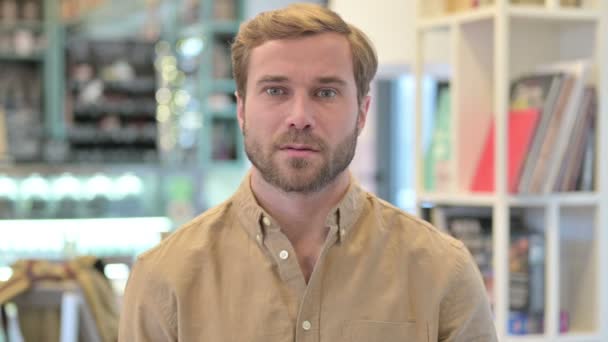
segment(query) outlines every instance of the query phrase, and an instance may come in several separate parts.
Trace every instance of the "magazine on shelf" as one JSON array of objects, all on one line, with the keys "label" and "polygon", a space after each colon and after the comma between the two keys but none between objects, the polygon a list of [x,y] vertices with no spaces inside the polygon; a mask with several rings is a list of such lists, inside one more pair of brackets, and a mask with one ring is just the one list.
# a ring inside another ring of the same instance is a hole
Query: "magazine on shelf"
[{"label": "magazine on shelf", "polygon": [[552,191],[574,191],[579,190],[577,187],[577,180],[582,170],[583,160],[587,146],[593,147],[594,141],[588,139],[593,128],[593,120],[597,107],[595,89],[592,87],[586,87],[581,104],[577,112],[574,124],[570,133],[568,146],[566,148],[565,154],[560,167],[558,176]]},{"label": "magazine on shelf", "polygon": [[563,104],[564,108],[558,107],[558,111],[549,125],[549,136],[545,140],[541,149],[540,162],[541,167],[534,175],[533,188],[533,192],[540,193],[548,193],[552,192],[558,179],[559,171],[565,157],[567,147],[570,142],[570,137],[577,114],[583,98],[583,93],[589,77],[590,62],[586,60],[579,60],[581,61],[567,62],[541,67],[540,71],[548,71],[565,72],[572,76],[573,80],[571,90],[567,98]]},{"label": "magazine on shelf", "polygon": [[[561,73],[556,73],[540,74],[537,73],[525,76],[515,81],[511,91],[511,105],[512,109],[537,108],[541,111],[540,119],[527,152],[524,163],[521,169],[516,182],[517,190],[516,192],[523,193],[529,192],[532,175],[537,162],[539,153],[547,130],[548,125],[554,111],[556,103],[564,84],[564,75]],[[550,85],[548,88],[532,87],[533,79],[545,79],[550,77]],[[527,84],[528,86],[522,88],[518,88],[517,84]],[[540,92],[543,88],[542,99],[538,100]],[[523,96],[525,93],[536,94]],[[524,88],[527,92],[523,92]]]}]

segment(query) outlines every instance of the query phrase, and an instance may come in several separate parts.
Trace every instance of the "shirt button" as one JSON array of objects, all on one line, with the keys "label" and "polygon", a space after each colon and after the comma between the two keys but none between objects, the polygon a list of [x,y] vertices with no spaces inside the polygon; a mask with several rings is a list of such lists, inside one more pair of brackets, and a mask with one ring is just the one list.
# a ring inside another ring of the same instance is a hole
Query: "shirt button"
[{"label": "shirt button", "polygon": [[340,234],[343,238],[346,233],[345,229],[340,229]]},{"label": "shirt button", "polygon": [[311,323],[308,321],[303,321],[302,326],[303,329],[307,331],[311,329]]},{"label": "shirt button", "polygon": [[269,218],[264,216],[262,220],[264,225],[266,226],[270,226],[271,223]]},{"label": "shirt button", "polygon": [[279,257],[283,260],[284,260],[288,259],[289,255],[288,251],[284,250],[282,250],[281,252],[280,250]]},{"label": "shirt button", "polygon": [[258,243],[262,243],[262,238],[261,234],[257,234],[256,237],[256,239]]}]

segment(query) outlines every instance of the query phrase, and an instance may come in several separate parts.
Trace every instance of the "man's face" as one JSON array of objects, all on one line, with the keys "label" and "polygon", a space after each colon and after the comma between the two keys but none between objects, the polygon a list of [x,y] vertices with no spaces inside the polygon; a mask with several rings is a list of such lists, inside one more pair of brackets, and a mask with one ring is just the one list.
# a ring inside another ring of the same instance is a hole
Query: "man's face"
[{"label": "man's face", "polygon": [[350,46],[345,37],[335,33],[323,33],[304,38],[269,41],[255,48],[250,55],[246,88],[246,98],[237,97],[239,123],[244,135],[246,153],[253,164],[268,183],[286,192],[310,193],[321,190],[345,170],[353,158],[359,131],[363,128],[370,99],[365,97],[358,105]]}]

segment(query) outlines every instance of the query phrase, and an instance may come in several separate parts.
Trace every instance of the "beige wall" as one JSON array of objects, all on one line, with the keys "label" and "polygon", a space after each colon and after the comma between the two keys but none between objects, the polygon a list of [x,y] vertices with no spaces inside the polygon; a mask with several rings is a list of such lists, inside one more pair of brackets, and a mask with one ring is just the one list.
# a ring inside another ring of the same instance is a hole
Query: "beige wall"
[{"label": "beige wall", "polygon": [[331,0],[329,4],[331,8],[340,14],[345,20],[361,29],[369,35],[377,49],[380,65],[408,65],[413,61],[414,41],[414,22],[416,10],[416,1],[412,0]]}]

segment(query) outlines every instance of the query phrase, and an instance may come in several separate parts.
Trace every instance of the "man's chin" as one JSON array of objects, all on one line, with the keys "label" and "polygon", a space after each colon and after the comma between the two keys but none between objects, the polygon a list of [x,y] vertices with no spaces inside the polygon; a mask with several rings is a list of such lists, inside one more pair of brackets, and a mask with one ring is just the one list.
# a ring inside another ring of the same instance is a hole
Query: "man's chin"
[{"label": "man's chin", "polygon": [[282,190],[286,192],[307,193],[314,192],[319,190],[317,184],[319,183],[318,178],[318,174],[309,170],[297,169],[295,170],[291,170],[288,172],[282,172],[276,185]]}]

